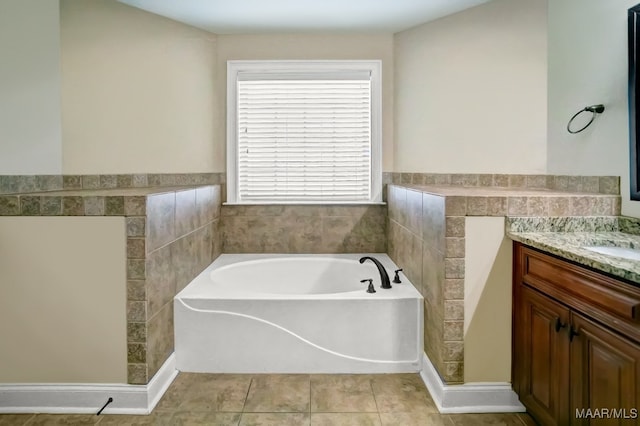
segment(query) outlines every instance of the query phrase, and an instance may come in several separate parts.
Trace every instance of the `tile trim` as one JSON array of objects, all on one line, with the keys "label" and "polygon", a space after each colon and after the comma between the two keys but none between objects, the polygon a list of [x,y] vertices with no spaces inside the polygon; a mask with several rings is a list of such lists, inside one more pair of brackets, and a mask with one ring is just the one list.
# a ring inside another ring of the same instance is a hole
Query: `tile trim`
[{"label": "tile trim", "polygon": [[614,195],[620,195],[620,176],[588,176],[539,174],[535,175],[518,174],[436,173],[414,172],[383,172],[383,181],[388,184],[403,185],[409,184],[418,185],[444,185],[474,187],[498,187],[550,189],[567,192],[596,193]]},{"label": "tile trim", "polygon": [[0,194],[27,194],[36,192],[59,191],[64,190],[134,188],[151,187],[159,187],[224,184],[226,180],[226,172],[207,172],[202,173],[138,174],[68,175],[0,175]]}]

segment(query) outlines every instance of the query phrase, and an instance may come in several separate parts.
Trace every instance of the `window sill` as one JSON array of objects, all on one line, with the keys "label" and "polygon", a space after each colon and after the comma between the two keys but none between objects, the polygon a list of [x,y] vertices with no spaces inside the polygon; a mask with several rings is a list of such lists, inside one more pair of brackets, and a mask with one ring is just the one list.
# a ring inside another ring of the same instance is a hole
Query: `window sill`
[{"label": "window sill", "polygon": [[342,205],[350,206],[349,205],[355,206],[380,205],[386,205],[386,202],[373,202],[369,201],[365,202],[303,202],[299,201],[295,202],[289,202],[272,201],[268,202],[246,202],[242,203],[232,202],[225,202],[221,204],[228,206],[240,206],[263,205],[296,205],[319,206]]}]

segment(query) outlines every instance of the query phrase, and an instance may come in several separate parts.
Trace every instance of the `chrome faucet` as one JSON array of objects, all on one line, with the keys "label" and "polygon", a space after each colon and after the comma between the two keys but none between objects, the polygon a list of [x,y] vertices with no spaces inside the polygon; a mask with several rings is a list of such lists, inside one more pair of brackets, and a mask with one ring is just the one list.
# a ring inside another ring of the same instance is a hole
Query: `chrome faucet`
[{"label": "chrome faucet", "polygon": [[368,256],[363,257],[358,260],[362,264],[367,260],[371,260],[377,267],[380,274],[381,280],[381,288],[388,289],[392,288],[388,274],[386,270],[382,264],[376,259],[372,257]]}]

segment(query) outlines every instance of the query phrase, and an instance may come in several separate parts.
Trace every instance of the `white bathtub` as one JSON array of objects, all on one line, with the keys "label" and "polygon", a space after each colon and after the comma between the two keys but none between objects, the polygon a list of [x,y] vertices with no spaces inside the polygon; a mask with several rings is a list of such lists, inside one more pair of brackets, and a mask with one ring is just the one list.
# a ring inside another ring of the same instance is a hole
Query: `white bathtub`
[{"label": "white bathtub", "polygon": [[[373,373],[416,372],[420,370],[423,347],[423,298],[402,273],[402,284],[393,284],[391,289],[380,289],[380,273],[370,260],[361,265],[357,260],[365,254],[322,255],[221,255],[174,298],[176,364],[179,370],[190,372],[247,373]],[[384,254],[368,254],[382,261],[392,279],[396,265]],[[377,293],[366,293],[366,285],[359,280],[372,277]]]}]

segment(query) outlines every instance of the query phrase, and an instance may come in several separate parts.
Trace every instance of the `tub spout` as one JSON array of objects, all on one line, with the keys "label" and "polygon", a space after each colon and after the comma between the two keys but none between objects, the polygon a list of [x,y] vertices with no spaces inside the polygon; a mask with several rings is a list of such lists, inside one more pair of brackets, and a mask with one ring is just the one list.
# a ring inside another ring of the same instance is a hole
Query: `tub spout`
[{"label": "tub spout", "polygon": [[377,267],[380,274],[381,280],[381,288],[388,289],[392,288],[388,274],[386,270],[382,264],[376,259],[372,257],[368,256],[363,257],[358,260],[362,264],[367,260],[371,260]]}]

